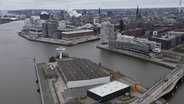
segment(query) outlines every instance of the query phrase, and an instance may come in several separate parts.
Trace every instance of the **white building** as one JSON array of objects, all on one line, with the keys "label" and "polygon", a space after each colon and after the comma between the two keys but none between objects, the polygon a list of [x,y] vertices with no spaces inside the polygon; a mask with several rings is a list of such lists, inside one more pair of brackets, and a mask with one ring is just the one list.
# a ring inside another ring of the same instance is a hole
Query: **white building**
[{"label": "white building", "polygon": [[110,39],[111,41],[114,37],[114,25],[109,22],[105,22],[101,24],[100,37],[101,35],[101,43],[108,43]]},{"label": "white building", "polygon": [[65,29],[67,25],[67,22],[63,20],[64,21],[59,21],[59,27],[57,28],[61,29]]},{"label": "white building", "polygon": [[88,90],[87,92],[87,96],[95,100],[100,103],[102,103],[110,100],[125,94],[125,93],[129,93],[131,89],[131,87],[130,86],[123,83],[116,81],[112,81],[114,82],[107,83],[103,85],[99,86],[96,87]]}]

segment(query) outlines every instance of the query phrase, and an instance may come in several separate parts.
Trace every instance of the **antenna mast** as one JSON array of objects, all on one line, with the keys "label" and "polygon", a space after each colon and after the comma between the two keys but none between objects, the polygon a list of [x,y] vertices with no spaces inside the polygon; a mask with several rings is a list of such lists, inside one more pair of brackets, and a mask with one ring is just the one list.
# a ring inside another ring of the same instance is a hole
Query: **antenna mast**
[{"label": "antenna mast", "polygon": [[181,13],[181,8],[182,0],[180,0],[179,5],[179,13]]}]

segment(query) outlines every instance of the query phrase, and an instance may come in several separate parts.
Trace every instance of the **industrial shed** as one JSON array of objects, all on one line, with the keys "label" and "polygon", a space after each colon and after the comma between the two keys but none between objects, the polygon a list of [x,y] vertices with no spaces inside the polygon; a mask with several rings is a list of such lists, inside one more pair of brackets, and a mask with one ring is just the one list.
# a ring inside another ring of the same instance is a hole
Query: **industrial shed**
[{"label": "industrial shed", "polygon": [[102,68],[96,64],[87,59],[75,58],[67,58],[65,59],[61,59],[58,63],[59,70],[68,88],[72,88],[86,86],[92,85],[101,84],[105,83],[110,82],[110,76],[102,70]]},{"label": "industrial shed", "polygon": [[94,88],[87,90],[87,96],[95,100],[100,103],[102,103],[113,99],[120,96],[126,94],[124,93],[130,92],[131,88],[130,86],[123,83],[117,81],[113,81],[113,82],[108,83]]}]

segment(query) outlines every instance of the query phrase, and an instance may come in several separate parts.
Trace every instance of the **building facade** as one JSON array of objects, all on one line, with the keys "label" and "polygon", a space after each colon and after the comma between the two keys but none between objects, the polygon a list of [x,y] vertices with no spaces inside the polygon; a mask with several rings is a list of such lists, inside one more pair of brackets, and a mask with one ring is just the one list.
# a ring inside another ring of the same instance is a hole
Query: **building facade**
[{"label": "building facade", "polygon": [[115,40],[110,40],[109,43],[109,47],[123,50],[131,51],[145,54],[149,54],[150,52],[154,52],[158,53],[161,52],[161,44],[156,42],[147,40],[148,39],[140,38],[136,38],[133,36],[121,35]]},{"label": "building facade", "polygon": [[123,83],[116,81],[114,81],[100,86],[98,86],[94,88],[87,90],[87,96],[95,100],[99,103],[103,103],[107,101],[111,100],[117,97],[124,95],[125,93],[129,93],[131,89],[131,87],[130,86]]},{"label": "building facade", "polygon": [[109,22],[105,22],[101,24],[100,36],[101,38],[101,43],[108,43],[110,39],[111,40],[114,40],[115,36],[114,38],[114,25]]},{"label": "building facade", "polygon": [[87,30],[89,29],[85,30],[76,30],[72,31],[60,32],[61,36],[62,39],[65,40],[71,40],[84,38],[88,38],[90,36],[94,36],[95,34],[93,30]]},{"label": "building facade", "polygon": [[177,45],[181,44],[184,40],[184,32],[176,32],[172,31],[174,32],[169,32],[165,34],[161,35],[157,34],[150,37],[149,36],[149,40],[158,42],[162,44],[162,49],[169,49],[175,47]]},{"label": "building facade", "polygon": [[51,22],[45,22],[47,23],[43,23],[42,26],[43,33],[43,37],[50,37],[58,39],[57,26],[58,26],[57,23]]}]

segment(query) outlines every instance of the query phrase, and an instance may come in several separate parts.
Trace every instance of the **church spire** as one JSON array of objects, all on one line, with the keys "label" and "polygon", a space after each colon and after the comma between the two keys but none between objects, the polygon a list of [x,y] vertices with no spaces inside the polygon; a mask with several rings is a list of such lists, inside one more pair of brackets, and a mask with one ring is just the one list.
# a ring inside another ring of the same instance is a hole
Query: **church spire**
[{"label": "church spire", "polygon": [[137,5],[136,15],[136,19],[140,18],[139,17],[139,5]]},{"label": "church spire", "polygon": [[137,6],[136,15],[136,19],[140,19],[141,17],[139,6],[138,4]]}]

